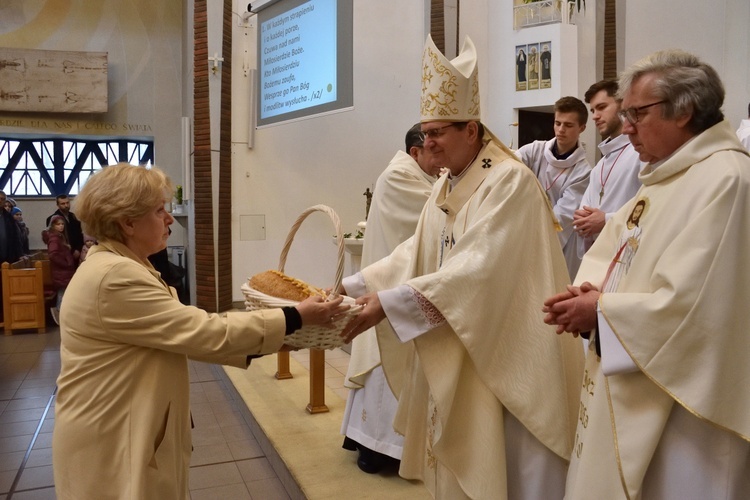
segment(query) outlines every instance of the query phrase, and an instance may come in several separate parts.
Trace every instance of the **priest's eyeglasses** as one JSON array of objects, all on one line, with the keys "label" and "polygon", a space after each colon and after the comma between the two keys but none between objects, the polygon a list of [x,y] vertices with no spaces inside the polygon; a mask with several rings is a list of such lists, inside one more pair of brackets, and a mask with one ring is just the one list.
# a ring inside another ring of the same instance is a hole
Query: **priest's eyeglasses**
[{"label": "priest's eyeglasses", "polygon": [[644,114],[643,111],[649,108],[667,102],[664,100],[656,102],[650,104],[638,107],[632,107],[619,111],[618,114],[620,120],[624,123],[626,119],[630,124],[630,125],[634,126],[639,122],[640,116]]},{"label": "priest's eyeglasses", "polygon": [[432,129],[425,131],[420,131],[419,136],[420,140],[423,142],[428,138],[435,140],[445,134],[444,129],[452,127],[459,123],[450,123],[450,124],[440,127]]}]

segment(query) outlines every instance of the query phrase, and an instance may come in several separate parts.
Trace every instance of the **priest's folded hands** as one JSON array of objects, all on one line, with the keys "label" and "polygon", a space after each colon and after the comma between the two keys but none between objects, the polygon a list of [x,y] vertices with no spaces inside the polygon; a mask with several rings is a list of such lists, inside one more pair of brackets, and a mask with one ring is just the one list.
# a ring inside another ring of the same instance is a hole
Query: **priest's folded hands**
[{"label": "priest's folded hands", "polygon": [[601,294],[597,288],[588,282],[583,282],[580,287],[568,285],[566,291],[555,295],[545,300],[542,310],[545,314],[544,322],[550,325],[556,325],[556,333],[570,332],[576,337],[582,332],[588,332],[596,328],[597,316],[597,303]]}]

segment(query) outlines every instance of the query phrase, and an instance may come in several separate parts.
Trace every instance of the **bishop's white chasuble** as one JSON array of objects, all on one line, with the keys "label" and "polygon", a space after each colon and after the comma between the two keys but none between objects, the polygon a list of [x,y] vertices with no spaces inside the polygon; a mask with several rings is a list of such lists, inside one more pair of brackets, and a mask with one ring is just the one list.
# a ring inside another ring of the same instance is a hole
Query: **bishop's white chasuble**
[{"label": "bishop's white chasuble", "polygon": [[[558,336],[542,320],[541,305],[546,298],[565,289],[568,277],[549,203],[532,172],[488,132],[485,145],[452,189],[446,175],[438,181],[420,219],[415,236],[401,245],[390,256],[362,270],[368,290],[385,290],[406,283],[438,309],[447,322],[411,341],[415,349],[405,356],[386,356],[388,343],[399,342],[387,320],[377,326],[386,377],[400,400],[394,427],[406,435],[400,475],[423,480],[437,498],[506,498],[511,482],[541,485],[561,497],[564,483],[543,478],[544,468],[525,467],[531,475],[508,477],[507,472],[519,470],[516,458],[506,459],[506,429],[510,414],[547,455],[545,464],[557,460],[564,468],[572,449],[582,365],[580,342],[568,336]],[[539,492],[526,494],[526,498],[538,497]]]}]

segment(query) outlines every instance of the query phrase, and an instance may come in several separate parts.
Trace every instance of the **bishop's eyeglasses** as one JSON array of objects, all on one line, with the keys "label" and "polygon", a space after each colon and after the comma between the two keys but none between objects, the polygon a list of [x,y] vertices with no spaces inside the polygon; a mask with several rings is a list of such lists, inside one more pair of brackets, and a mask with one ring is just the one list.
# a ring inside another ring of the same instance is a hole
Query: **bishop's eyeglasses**
[{"label": "bishop's eyeglasses", "polygon": [[456,122],[443,126],[432,129],[425,131],[420,131],[419,138],[423,142],[428,138],[433,140],[437,139],[445,134],[444,130],[451,127],[464,123],[465,122]]}]

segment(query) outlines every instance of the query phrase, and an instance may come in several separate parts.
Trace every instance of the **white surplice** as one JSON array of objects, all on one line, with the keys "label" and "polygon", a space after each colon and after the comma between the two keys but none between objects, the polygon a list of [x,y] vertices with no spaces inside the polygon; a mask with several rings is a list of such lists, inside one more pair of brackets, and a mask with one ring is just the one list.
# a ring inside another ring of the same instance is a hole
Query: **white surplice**
[{"label": "white surplice", "polygon": [[553,139],[546,141],[535,141],[521,147],[516,153],[520,160],[532,170],[544,189],[553,207],[554,212],[562,228],[558,235],[563,251],[571,280],[575,277],[582,258],[578,255],[579,237],[573,230],[573,214],[579,208],[583,195],[589,184],[589,175],[592,169],[587,160],[584,149],[578,145],[571,155],[564,159],[557,159],[551,151],[557,140]]},{"label": "white surplice", "polygon": [[[603,156],[591,172],[589,179],[589,184],[581,200],[580,207],[587,206],[603,210],[606,222],[628,201],[632,198],[641,186],[638,176],[643,164],[626,135],[622,134],[614,138],[601,142],[598,146]],[[578,238],[578,254],[581,259],[598,235],[592,237]]]}]

